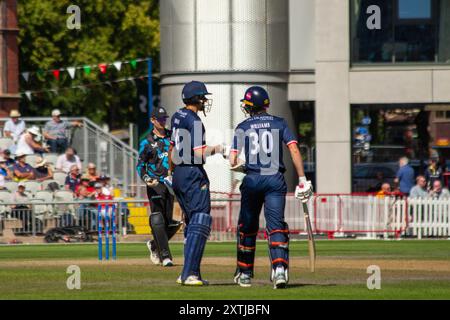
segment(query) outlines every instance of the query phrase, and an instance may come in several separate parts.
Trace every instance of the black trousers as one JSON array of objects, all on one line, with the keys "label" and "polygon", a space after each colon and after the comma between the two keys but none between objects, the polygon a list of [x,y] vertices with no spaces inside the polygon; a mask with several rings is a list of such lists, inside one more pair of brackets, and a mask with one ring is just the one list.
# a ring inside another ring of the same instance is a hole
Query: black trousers
[{"label": "black trousers", "polygon": [[[157,212],[161,212],[165,220],[166,228],[172,223],[173,219],[174,197],[169,191],[165,185],[160,182],[155,188],[147,187],[147,195],[149,200],[151,211],[152,213]],[[170,233],[172,232],[168,232],[168,237],[169,239],[175,235]]]}]

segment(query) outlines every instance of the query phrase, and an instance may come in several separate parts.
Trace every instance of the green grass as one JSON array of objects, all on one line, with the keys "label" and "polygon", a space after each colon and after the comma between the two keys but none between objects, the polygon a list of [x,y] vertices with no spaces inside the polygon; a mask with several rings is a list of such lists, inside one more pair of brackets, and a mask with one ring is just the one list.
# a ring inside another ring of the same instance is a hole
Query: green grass
[{"label": "green grass", "polygon": [[[145,244],[118,244],[118,261],[97,263],[97,248],[95,244],[81,245],[36,245],[0,246],[0,299],[242,299],[246,300],[255,299],[450,299],[450,270],[404,269],[382,269],[382,290],[367,290],[366,283],[367,277],[366,268],[362,268],[357,264],[353,267],[341,267],[339,262],[353,259],[357,262],[362,260],[367,267],[374,262],[398,260],[399,266],[412,260],[432,265],[450,262],[450,241],[348,241],[317,241],[317,250],[319,259],[317,272],[312,274],[307,271],[307,243],[303,241],[291,243],[291,257],[304,257],[294,261],[291,266],[291,286],[285,290],[273,290],[268,279],[268,264],[266,260],[257,264],[254,285],[251,289],[242,289],[231,283],[234,271],[235,243],[209,243],[204,257],[230,257],[228,263],[210,261],[202,268],[203,276],[212,283],[209,287],[194,288],[182,287],[175,284],[175,280],[182,269],[180,265],[169,269],[164,269],[146,262],[148,254]],[[81,290],[68,290],[66,286],[66,267],[79,262],[81,268]],[[173,244],[171,248],[177,262],[181,262],[182,244]],[[258,245],[257,256],[266,258],[267,244],[261,241]],[[327,260],[329,264],[321,266],[320,259]]]}]

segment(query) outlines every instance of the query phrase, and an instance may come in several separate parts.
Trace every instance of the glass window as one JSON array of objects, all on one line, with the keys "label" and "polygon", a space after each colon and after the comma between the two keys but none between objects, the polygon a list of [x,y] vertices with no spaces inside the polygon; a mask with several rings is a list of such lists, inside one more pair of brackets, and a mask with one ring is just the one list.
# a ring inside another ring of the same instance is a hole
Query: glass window
[{"label": "glass window", "polygon": [[450,63],[450,1],[444,0],[351,0],[351,31],[352,63]]}]

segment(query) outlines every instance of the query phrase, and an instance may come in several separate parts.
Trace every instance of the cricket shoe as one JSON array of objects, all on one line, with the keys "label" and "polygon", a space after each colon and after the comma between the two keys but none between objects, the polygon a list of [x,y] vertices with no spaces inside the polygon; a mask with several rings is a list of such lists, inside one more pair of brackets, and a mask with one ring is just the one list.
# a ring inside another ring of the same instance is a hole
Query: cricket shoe
[{"label": "cricket shoe", "polygon": [[243,273],[239,273],[235,276],[234,281],[235,283],[242,287],[251,287],[251,279],[250,275]]},{"label": "cricket shoe", "polygon": [[282,289],[286,288],[288,282],[287,271],[284,267],[280,266],[276,268],[276,269],[274,272],[273,279],[274,289]]},{"label": "cricket shoe", "polygon": [[172,267],[174,265],[172,260],[169,258],[167,258],[163,260],[162,265],[164,267]]},{"label": "cricket shoe", "polygon": [[150,239],[147,243],[147,246],[150,252],[150,260],[156,265],[160,265],[161,263],[161,261],[158,255],[154,242],[151,240]]},{"label": "cricket shoe", "polygon": [[[192,275],[191,275],[183,282],[182,283],[183,285],[188,286],[205,286],[209,285],[208,281],[200,279],[198,276]],[[181,282],[181,279],[180,280]]]}]

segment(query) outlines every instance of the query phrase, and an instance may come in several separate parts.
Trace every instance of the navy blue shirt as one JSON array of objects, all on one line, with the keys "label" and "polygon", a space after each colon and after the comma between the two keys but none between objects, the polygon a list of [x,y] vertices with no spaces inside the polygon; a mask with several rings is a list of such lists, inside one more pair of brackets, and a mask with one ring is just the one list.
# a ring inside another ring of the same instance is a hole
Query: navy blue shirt
[{"label": "navy blue shirt", "polygon": [[399,186],[400,192],[408,194],[415,184],[414,179],[415,181],[415,176],[414,169],[409,165],[405,165],[398,170],[397,175],[396,175],[399,180]]},{"label": "navy blue shirt", "polygon": [[172,162],[176,165],[195,165],[193,164],[203,165],[204,161],[203,157],[195,157],[194,151],[206,148],[205,133],[205,128],[199,116],[194,112],[188,109],[184,108],[179,110],[172,116],[171,123],[171,128],[172,132],[171,143],[173,145],[172,158]]},{"label": "navy blue shirt", "polygon": [[293,144],[297,144],[296,138],[289,128],[285,120],[282,118],[270,115],[266,113],[262,113],[251,117],[240,123],[236,128],[231,152],[239,153],[244,151],[246,162],[245,170],[249,173],[254,173],[266,175],[272,175],[278,172],[285,172],[285,166],[283,160],[283,144],[289,145]]}]

